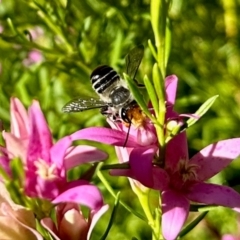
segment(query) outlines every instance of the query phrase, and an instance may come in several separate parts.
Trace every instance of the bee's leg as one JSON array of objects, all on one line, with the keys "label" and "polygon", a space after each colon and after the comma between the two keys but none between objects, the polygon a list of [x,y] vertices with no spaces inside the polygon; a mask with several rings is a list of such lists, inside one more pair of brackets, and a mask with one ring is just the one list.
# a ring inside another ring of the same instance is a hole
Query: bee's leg
[{"label": "bee's leg", "polygon": [[108,117],[108,115],[111,115],[111,112],[109,112],[109,107],[107,106],[105,106],[100,109],[100,113],[105,116]]},{"label": "bee's leg", "polygon": [[106,116],[105,117],[110,119],[111,121],[116,122],[116,121],[118,122],[122,122],[120,116],[119,118],[119,114],[114,112],[113,112],[111,108],[107,106],[103,107],[102,107],[100,111],[102,115]]}]

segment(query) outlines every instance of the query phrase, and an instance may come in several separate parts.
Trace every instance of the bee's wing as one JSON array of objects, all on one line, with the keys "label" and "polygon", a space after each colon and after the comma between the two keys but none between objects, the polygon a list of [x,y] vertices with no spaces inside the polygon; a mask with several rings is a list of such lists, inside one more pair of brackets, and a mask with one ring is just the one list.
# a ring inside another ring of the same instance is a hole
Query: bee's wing
[{"label": "bee's wing", "polygon": [[144,51],[144,47],[143,45],[139,45],[130,50],[130,51],[125,58],[126,64],[126,71],[129,76],[133,79],[135,79],[136,74],[140,64],[143,57]]},{"label": "bee's wing", "polygon": [[99,99],[92,98],[88,97],[90,98],[84,97],[86,98],[82,98],[74,99],[67,103],[62,109],[62,111],[67,113],[72,112],[79,112],[87,110],[109,106],[109,104]]}]

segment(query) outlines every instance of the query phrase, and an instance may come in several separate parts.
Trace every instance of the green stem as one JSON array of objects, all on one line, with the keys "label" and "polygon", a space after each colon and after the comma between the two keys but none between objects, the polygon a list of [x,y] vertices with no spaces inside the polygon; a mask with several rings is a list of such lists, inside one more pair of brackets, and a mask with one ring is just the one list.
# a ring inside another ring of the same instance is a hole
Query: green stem
[{"label": "green stem", "polygon": [[144,190],[137,186],[133,180],[131,183],[132,188],[134,192],[137,196],[144,212],[148,220],[148,224],[151,228],[153,230],[152,233],[152,239],[154,240],[158,240],[159,233],[158,228],[158,223],[156,226],[156,223],[149,205],[149,197],[150,189],[144,187]]},{"label": "green stem", "polygon": [[[117,193],[116,195],[112,188],[109,184],[108,182],[103,175],[101,171],[98,171],[97,174],[98,177],[102,182],[111,195],[116,199],[117,197]],[[146,217],[145,217],[134,210],[127,205],[123,202],[120,200],[119,202],[125,209],[131,213],[132,213],[141,219],[146,222],[147,221]]]}]

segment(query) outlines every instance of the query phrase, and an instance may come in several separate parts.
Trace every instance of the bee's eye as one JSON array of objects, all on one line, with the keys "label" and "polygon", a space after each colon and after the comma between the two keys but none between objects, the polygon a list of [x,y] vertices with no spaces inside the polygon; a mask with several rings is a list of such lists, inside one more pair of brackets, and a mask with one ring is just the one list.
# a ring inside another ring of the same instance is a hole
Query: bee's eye
[{"label": "bee's eye", "polygon": [[127,111],[128,113],[128,110],[124,108],[123,107],[120,111],[120,116],[123,121],[130,124],[131,122],[131,121],[128,116]]}]

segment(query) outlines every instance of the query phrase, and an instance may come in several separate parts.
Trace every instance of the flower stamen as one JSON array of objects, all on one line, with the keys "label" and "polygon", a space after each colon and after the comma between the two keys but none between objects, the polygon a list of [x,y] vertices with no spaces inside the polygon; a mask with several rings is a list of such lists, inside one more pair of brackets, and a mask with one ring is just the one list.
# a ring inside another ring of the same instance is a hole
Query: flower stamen
[{"label": "flower stamen", "polygon": [[181,159],[178,164],[178,169],[179,173],[182,177],[182,181],[184,182],[189,181],[197,181],[198,175],[197,177],[196,169],[200,167],[199,166],[195,164],[190,164],[189,161],[184,160],[186,159]]},{"label": "flower stamen", "polygon": [[34,164],[37,169],[36,170],[36,174],[38,174],[41,178],[46,179],[55,179],[57,177],[56,172],[56,168],[57,170],[56,164],[51,164],[50,166],[42,159],[38,159]]}]

